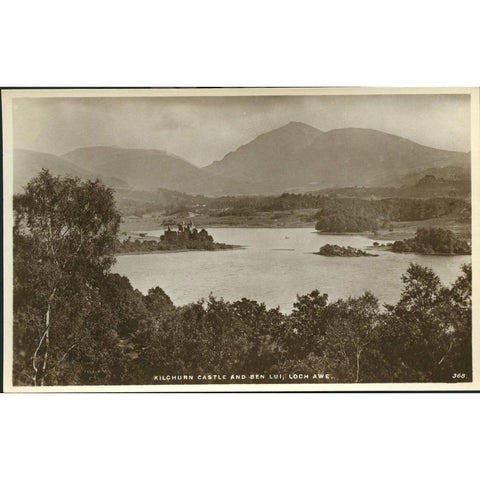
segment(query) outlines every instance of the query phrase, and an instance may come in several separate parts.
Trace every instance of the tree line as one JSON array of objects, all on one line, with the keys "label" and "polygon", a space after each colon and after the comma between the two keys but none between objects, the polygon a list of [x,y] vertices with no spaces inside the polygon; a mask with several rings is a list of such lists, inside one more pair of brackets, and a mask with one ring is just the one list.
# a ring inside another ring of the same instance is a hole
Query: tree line
[{"label": "tree line", "polygon": [[123,215],[132,213],[131,207],[125,205],[125,200],[136,196],[140,197],[135,205],[138,210],[142,204],[147,205],[140,213],[163,210],[165,215],[185,214],[190,211],[219,217],[230,216],[246,217],[259,212],[270,212],[287,211],[303,209],[318,209],[317,220],[333,215],[341,215],[353,217],[364,217],[368,219],[379,219],[389,221],[411,221],[428,219],[450,214],[455,214],[463,218],[469,218],[470,212],[470,203],[460,198],[447,197],[425,198],[414,198],[396,197],[392,195],[388,198],[372,199],[362,198],[357,190],[342,196],[334,193],[312,193],[302,194],[286,193],[276,196],[226,196],[215,198],[182,194],[175,192],[161,192],[161,199],[156,202],[151,201],[150,197],[157,194],[144,192],[132,192],[120,190],[115,194],[120,200],[120,209]]},{"label": "tree line", "polygon": [[325,198],[322,205],[316,215],[317,222],[315,228],[320,231],[333,232],[352,232],[373,231],[390,226],[391,222],[397,221],[419,221],[453,214],[460,219],[470,219],[470,206],[465,200],[450,198],[434,198],[424,199],[402,198],[388,198],[376,200],[370,200],[354,198],[339,198],[333,199]]},{"label": "tree line", "polygon": [[285,193],[279,196],[227,197],[208,199],[205,207],[211,210],[230,211],[237,211],[241,215],[245,215],[245,211],[276,211],[302,209],[319,209],[319,216],[323,216],[341,213],[346,215],[372,217],[385,217],[393,221],[421,220],[430,218],[434,218],[452,213],[463,213],[466,217],[470,208],[469,203],[462,199],[449,197],[431,198],[424,199],[418,198],[404,198],[398,197],[375,199],[369,199],[354,197],[331,196],[323,194],[301,194]]},{"label": "tree line", "polygon": [[376,231],[381,228],[390,228],[391,222],[408,221],[418,221],[452,215],[459,220],[470,220],[471,210],[470,204],[463,199],[448,197],[420,199],[395,197],[391,198],[372,199],[306,194],[292,194],[286,193],[276,197],[224,197],[209,200],[206,205],[200,209],[202,213],[219,217],[231,216],[242,217],[251,216],[259,212],[292,211],[300,209],[318,209],[311,219],[315,222],[315,228],[320,231],[331,232],[353,232]]},{"label": "tree line", "polygon": [[110,272],[114,257],[119,218],[111,190],[98,182],[55,177],[43,170],[14,201],[14,260],[13,377],[15,385],[80,385],[151,384],[154,375],[228,373],[324,373],[334,382],[443,382],[471,380],[472,368],[471,348],[472,276],[471,265],[464,265],[456,283],[444,287],[431,269],[412,264],[403,277],[403,289],[397,304],[381,306],[375,296],[368,292],[359,297],[329,301],[328,296],[316,290],[298,297],[289,315],[249,299],[230,302],[212,297],[184,306],[175,306],[160,287],[153,288],[145,295],[133,288],[127,278]]}]

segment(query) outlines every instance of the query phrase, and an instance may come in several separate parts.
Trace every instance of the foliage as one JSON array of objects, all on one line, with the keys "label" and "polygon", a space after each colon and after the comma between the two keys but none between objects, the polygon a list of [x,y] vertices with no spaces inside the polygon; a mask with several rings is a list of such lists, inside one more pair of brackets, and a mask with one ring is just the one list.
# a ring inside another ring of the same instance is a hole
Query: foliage
[{"label": "foliage", "polygon": [[[79,179],[55,177],[44,170],[27,185],[24,193],[14,198],[14,348],[16,352],[14,363],[14,376],[17,381],[42,385],[56,383],[82,377],[81,368],[94,362],[97,378],[103,370],[102,381],[108,382],[117,369],[114,357],[105,360],[103,350],[107,345],[111,356],[115,353],[115,323],[99,296],[99,287],[106,273],[114,261],[113,253],[119,221],[111,191],[98,182],[87,181],[82,183]],[[74,356],[78,362],[77,367],[65,367]],[[93,318],[105,318],[99,325],[95,325]]]},{"label": "foliage", "polygon": [[251,300],[228,302],[214,298],[177,308],[166,300],[155,312],[155,318],[137,346],[139,355],[131,368],[138,383],[150,383],[154,375],[197,375],[215,372],[229,375],[235,373],[271,373],[299,371],[307,373],[328,374],[331,381],[340,382],[444,382],[455,381],[452,376],[456,372],[463,372],[462,382],[471,379],[471,266],[464,266],[461,275],[452,287],[443,287],[432,270],[412,263],[403,279],[404,287],[399,303],[381,308],[376,298],[369,292],[357,298],[340,299],[329,303],[327,295],[315,290],[306,295],[298,296],[291,314],[287,315]]},{"label": "foliage", "polygon": [[370,200],[355,198],[325,198],[317,215],[316,230],[330,232],[352,232],[375,231],[381,227],[387,227],[391,221],[415,221],[429,219],[451,214],[461,216],[470,208],[466,201],[452,198],[436,198],[424,199],[402,198],[388,198],[377,200]]},{"label": "foliage", "polygon": [[375,220],[402,221],[424,220],[450,214],[457,214],[470,209],[469,203],[461,199],[448,197],[428,198],[424,199],[395,197],[376,199],[361,198],[357,195],[347,196],[332,196],[328,194],[303,194],[285,193],[279,196],[222,197],[204,200],[205,206],[203,210],[213,215],[241,215],[252,214],[256,212],[287,211],[298,209],[318,209],[317,221],[323,217],[336,216],[341,216],[363,218],[367,221]]},{"label": "foliage", "polygon": [[375,369],[372,370],[374,355],[374,349],[369,348],[379,333],[380,319],[378,301],[370,292],[366,292],[362,297],[336,301],[330,308],[330,317],[326,331],[326,354],[328,367],[336,382],[356,382],[370,380],[375,378]]},{"label": "foliage", "polygon": [[464,255],[471,254],[471,248],[467,241],[458,238],[454,233],[447,229],[437,228],[418,228],[415,237],[401,241],[395,241],[392,246],[392,250],[398,253],[413,252],[427,254],[432,254],[436,253],[445,254],[460,254]]},{"label": "foliage", "polygon": [[137,377],[141,383],[150,383],[154,374],[200,374],[217,373],[234,374],[240,372],[267,372],[277,363],[279,348],[275,333],[281,324],[283,316],[277,309],[267,310],[264,305],[245,299],[231,303],[211,297],[206,301],[201,301],[173,310],[169,309],[158,316],[153,327],[139,346],[141,353],[136,364]]},{"label": "foliage", "polygon": [[[26,385],[151,384],[155,375],[259,374],[296,372],[329,375],[324,381],[347,382],[439,382],[472,381],[472,267],[466,264],[453,286],[443,286],[431,269],[412,264],[402,278],[403,288],[399,301],[393,305],[379,306],[377,299],[369,292],[359,297],[329,301],[328,296],[318,290],[297,297],[290,315],[248,299],[230,302],[212,297],[177,308],[161,288],[152,288],[146,296],[133,288],[128,279],[109,271],[113,261],[118,218],[111,191],[97,182],[81,182],[77,179],[53,177],[45,170],[26,187],[25,193],[15,198],[14,253],[14,384]],[[447,245],[451,236],[436,231],[419,233],[418,237],[429,241],[433,249]]]},{"label": "foliage", "polygon": [[117,240],[116,247],[116,252],[121,253],[148,252],[178,250],[215,250],[232,248],[232,246],[226,244],[214,242],[213,238],[204,228],[199,231],[195,228],[188,225],[184,227],[180,224],[178,230],[171,230],[169,226],[159,240],[142,240],[136,239],[132,241],[130,237],[121,242]]},{"label": "foliage", "polygon": [[438,278],[431,269],[412,264],[403,277],[404,288],[399,302],[393,306],[388,306],[382,329],[382,343],[379,347],[383,354],[386,377],[384,381],[429,382],[448,382],[456,372],[462,372],[467,380],[471,382],[471,313],[471,265],[463,265],[462,274],[451,288],[443,287]]},{"label": "foliage", "polygon": [[349,246],[343,247],[336,245],[327,244],[322,246],[319,250],[318,255],[329,256],[352,257],[373,256],[378,256],[376,255],[370,254],[360,249],[357,249]]}]

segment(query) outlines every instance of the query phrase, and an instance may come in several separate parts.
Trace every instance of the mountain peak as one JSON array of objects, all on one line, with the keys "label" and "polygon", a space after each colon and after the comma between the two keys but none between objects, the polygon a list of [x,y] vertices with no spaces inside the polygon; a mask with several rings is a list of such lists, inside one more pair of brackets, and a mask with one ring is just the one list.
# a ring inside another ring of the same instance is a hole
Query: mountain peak
[{"label": "mountain peak", "polygon": [[299,121],[290,121],[286,126],[290,125],[295,126],[304,126],[312,128],[311,126],[303,122]]},{"label": "mountain peak", "polygon": [[316,128],[306,123],[299,121],[291,121],[286,124],[280,127],[269,132],[268,133],[274,132],[280,130],[289,130],[304,131],[319,133],[323,133],[323,132]]},{"label": "mountain peak", "polygon": [[249,145],[258,141],[265,142],[269,142],[273,141],[275,143],[279,142],[295,143],[297,142],[302,143],[309,142],[318,136],[324,133],[318,129],[302,122],[296,121],[292,121],[284,125],[258,135],[254,140],[245,145]]}]

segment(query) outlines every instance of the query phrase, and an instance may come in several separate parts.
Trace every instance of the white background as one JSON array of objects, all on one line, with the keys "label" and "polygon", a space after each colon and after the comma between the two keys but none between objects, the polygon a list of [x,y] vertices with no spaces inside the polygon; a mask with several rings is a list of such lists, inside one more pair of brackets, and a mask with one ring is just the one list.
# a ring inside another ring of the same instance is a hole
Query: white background
[{"label": "white background", "polygon": [[[229,2],[225,1],[84,1],[75,3],[62,1],[17,1],[0,6],[0,86],[479,86],[477,2],[361,1]],[[171,394],[13,395],[0,395],[0,455],[3,478],[123,478],[329,478],[478,478],[478,433],[480,429],[477,394]]]}]

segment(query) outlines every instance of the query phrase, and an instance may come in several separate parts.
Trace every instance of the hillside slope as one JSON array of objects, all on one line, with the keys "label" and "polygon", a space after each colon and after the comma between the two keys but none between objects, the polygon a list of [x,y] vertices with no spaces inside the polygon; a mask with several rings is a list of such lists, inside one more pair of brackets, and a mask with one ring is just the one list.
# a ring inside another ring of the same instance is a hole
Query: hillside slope
[{"label": "hillside slope", "polygon": [[77,165],[99,174],[107,176],[114,175],[138,190],[154,190],[161,188],[196,194],[208,193],[213,194],[222,194],[239,187],[238,183],[196,167],[180,157],[161,150],[149,149],[128,149],[116,147],[89,147],[77,149],[62,156]]},{"label": "hillside slope", "polygon": [[370,129],[350,128],[333,130],[324,133],[305,124],[293,122],[285,126],[262,135],[251,142],[228,154],[223,159],[208,166],[205,170],[255,185],[258,192],[274,192],[333,186],[337,187],[358,185],[373,186],[398,185],[403,177],[414,170],[451,165],[469,167],[470,155],[466,153],[445,151],[423,146],[404,138]]},{"label": "hillside slope", "polygon": [[43,169],[48,169],[52,174],[64,176],[76,176],[85,179],[95,180],[98,176],[104,183],[112,187],[127,187],[127,184],[121,180],[112,176],[97,175],[60,157],[51,154],[29,150],[21,149],[15,149],[13,153],[13,172],[14,176],[13,183],[15,192],[20,192],[27,183]]}]

